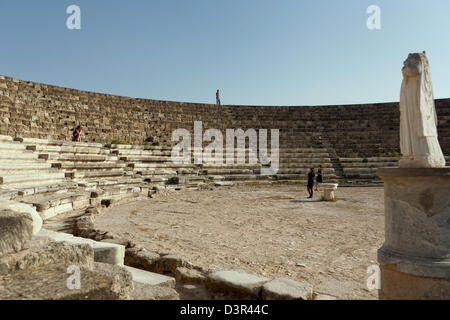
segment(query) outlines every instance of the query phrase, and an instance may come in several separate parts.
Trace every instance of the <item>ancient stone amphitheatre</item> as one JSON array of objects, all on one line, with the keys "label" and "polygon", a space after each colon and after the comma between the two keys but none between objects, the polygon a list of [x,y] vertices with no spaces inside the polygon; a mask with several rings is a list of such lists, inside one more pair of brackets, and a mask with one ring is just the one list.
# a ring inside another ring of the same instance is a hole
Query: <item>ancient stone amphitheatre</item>
[{"label": "ancient stone amphitheatre", "polygon": [[[0,198],[0,299],[344,299],[377,299],[377,293],[367,288],[367,268],[377,263],[376,251],[384,242],[383,184],[377,174],[378,167],[397,167],[399,150],[399,103],[315,107],[223,106],[137,99],[73,90],[0,76]],[[182,128],[193,132],[194,121],[202,121],[204,129],[280,129],[280,169],[275,175],[261,176],[262,164],[175,164],[171,161],[172,131]],[[339,183],[335,201],[322,201],[322,192],[316,192],[314,199],[306,199],[305,175],[307,168],[322,165],[326,182]],[[450,152],[450,99],[436,100],[439,123],[439,139],[448,164]],[[79,124],[83,127],[83,143],[71,142],[71,130]],[[77,267],[81,279],[77,284]]]}]

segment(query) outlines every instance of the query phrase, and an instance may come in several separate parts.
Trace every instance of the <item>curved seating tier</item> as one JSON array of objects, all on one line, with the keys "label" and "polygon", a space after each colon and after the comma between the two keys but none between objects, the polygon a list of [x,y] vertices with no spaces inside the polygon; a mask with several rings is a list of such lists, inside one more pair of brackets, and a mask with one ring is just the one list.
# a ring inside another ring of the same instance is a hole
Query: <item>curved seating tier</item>
[{"label": "curved seating tier", "polygon": [[[80,143],[27,138],[14,138],[7,136],[0,136],[0,199],[19,201],[33,205],[45,220],[56,225],[62,225],[57,220],[58,215],[75,217],[89,206],[108,206],[150,196],[158,190],[198,189],[207,186],[226,186],[244,183],[270,183],[296,180],[306,182],[306,174],[309,168],[322,166],[326,183],[345,179],[350,181],[369,182],[380,181],[376,174],[379,167],[397,166],[397,158],[340,158],[339,163],[342,168],[343,176],[337,175],[327,148],[284,148],[269,151],[269,158],[277,150],[279,154],[279,170],[275,175],[265,176],[261,174],[266,165],[259,163],[249,164],[250,149],[240,149],[223,154],[224,161],[215,162],[204,154],[196,153],[192,155],[191,164],[175,164],[171,158],[171,148],[163,146],[131,145],[106,145],[95,143]],[[239,163],[237,158],[245,152],[245,159]],[[201,157],[201,163],[197,161]]]},{"label": "curved seating tier", "polygon": [[373,157],[369,158],[340,158],[341,165],[343,169],[344,178],[349,182],[358,183],[382,183],[381,179],[377,176],[378,169],[382,167],[394,167],[398,166],[398,158],[392,157]]},{"label": "curved seating tier", "polygon": [[311,166],[317,170],[318,166],[321,165],[324,178],[327,182],[335,182],[338,178],[335,173],[335,170],[331,161],[328,150],[324,148],[284,148],[279,150],[280,164],[280,168],[275,176],[277,180],[282,181],[288,180],[307,181],[306,175]]}]

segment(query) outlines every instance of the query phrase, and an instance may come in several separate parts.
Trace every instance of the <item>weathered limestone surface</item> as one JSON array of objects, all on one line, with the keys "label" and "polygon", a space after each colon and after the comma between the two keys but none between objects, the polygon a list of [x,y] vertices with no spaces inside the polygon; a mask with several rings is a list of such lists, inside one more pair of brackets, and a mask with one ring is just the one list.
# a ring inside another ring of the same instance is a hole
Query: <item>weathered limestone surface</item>
[{"label": "weathered limestone surface", "polygon": [[201,272],[199,270],[182,267],[178,267],[176,270],[174,275],[177,280],[182,282],[195,283],[202,283],[206,282],[207,279],[205,275]]},{"label": "weathered limestone surface", "polygon": [[31,271],[27,270],[18,271],[4,276],[0,276],[0,298],[3,300],[116,300],[129,299],[134,289],[131,274],[122,268],[117,266],[96,263],[93,270],[85,268],[81,268],[80,272],[81,280],[81,288],[78,290],[69,290],[67,284],[67,280],[70,275],[67,272],[67,265],[53,265]]},{"label": "weathered limestone surface", "polygon": [[160,259],[160,255],[156,253],[147,251],[147,250],[137,247],[134,248],[126,249],[125,260],[126,265],[144,270],[151,271],[155,271],[155,263]]},{"label": "weathered limestone surface", "polygon": [[131,296],[130,300],[179,300],[180,298],[178,293],[175,289],[168,287],[155,286],[142,284],[143,283],[138,283],[134,282],[134,290]]},{"label": "weathered limestone surface", "polygon": [[242,273],[237,271],[219,271],[213,273],[208,276],[209,280],[207,284],[209,288],[213,291],[223,292],[226,294],[230,294],[234,296],[234,298],[239,298],[242,296],[255,298],[255,299],[259,297],[261,289],[264,284],[271,279],[266,278],[258,277],[254,275]]},{"label": "weathered limestone surface", "polygon": [[31,217],[32,221],[32,234],[35,235],[40,231],[43,222],[42,219],[37,212],[32,206],[25,204],[13,201],[0,201],[0,211],[3,210],[10,210],[15,212],[24,213],[28,214]]},{"label": "weathered limestone surface", "polygon": [[313,289],[311,285],[307,283],[301,283],[288,279],[282,278],[278,278],[264,284],[262,288],[262,298],[265,300],[311,300],[313,295]]},{"label": "weathered limestone surface", "polygon": [[10,210],[2,210],[0,213],[0,257],[12,253],[16,253],[29,248],[33,232],[33,220],[28,214],[15,212]]},{"label": "weathered limestone surface", "polygon": [[0,274],[7,274],[7,273],[19,270],[30,270],[55,264],[74,265],[88,269],[92,269],[94,261],[94,253],[92,247],[86,244],[71,245],[71,244],[55,242],[49,238],[38,238],[31,241],[30,249],[19,252],[20,253],[6,255],[0,258]]},{"label": "weathered limestone surface", "polygon": [[176,282],[174,278],[165,276],[160,274],[150,272],[126,266],[125,265],[125,269],[132,274],[133,281],[141,284],[155,286],[167,287],[174,288]]},{"label": "weathered limestone surface", "polygon": [[383,168],[378,172],[385,184],[385,242],[378,252],[378,260],[381,266],[381,282],[380,299],[448,299],[450,295],[449,287],[450,272],[450,168]]},{"label": "weathered limestone surface", "polygon": [[39,232],[38,236],[43,237],[48,237],[55,241],[59,242],[63,242],[71,244],[86,244],[91,246],[94,251],[95,261],[105,263],[116,265],[123,266],[124,263],[125,247],[121,245],[110,243],[102,242],[98,242],[88,239],[81,238],[75,237],[69,234],[55,232],[48,230],[43,229]]}]

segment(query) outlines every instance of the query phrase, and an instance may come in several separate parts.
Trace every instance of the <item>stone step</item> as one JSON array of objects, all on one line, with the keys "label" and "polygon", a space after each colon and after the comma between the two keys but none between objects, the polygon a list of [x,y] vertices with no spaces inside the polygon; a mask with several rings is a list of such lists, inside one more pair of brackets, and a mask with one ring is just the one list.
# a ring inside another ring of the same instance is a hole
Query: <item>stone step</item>
[{"label": "stone step", "polygon": [[94,252],[94,260],[97,262],[108,263],[108,264],[124,266],[125,247],[121,245],[111,243],[103,242],[97,242],[93,240],[76,237],[70,234],[61,233],[43,229],[36,235],[39,237],[47,237],[57,242],[65,242],[71,244],[88,244],[93,248]]},{"label": "stone step", "polygon": [[14,161],[38,159],[38,154],[36,154],[30,151],[20,151],[10,150],[12,151],[4,152],[0,152],[0,161],[2,162],[5,160],[16,160]]},{"label": "stone step", "polygon": [[163,169],[153,169],[155,170],[150,170],[136,171],[137,173],[143,177],[157,176],[160,175],[164,176],[165,175],[176,175],[179,173],[175,170]]},{"label": "stone step", "polygon": [[75,193],[66,193],[54,194],[50,196],[44,197],[39,197],[33,196],[33,198],[24,198],[23,202],[31,204],[36,207],[36,209],[40,215],[43,220],[48,219],[65,212],[83,208],[89,206],[90,202],[90,193],[86,192],[79,192]]},{"label": "stone step", "polygon": [[121,177],[123,178],[109,179],[99,179],[85,180],[85,179],[78,181],[77,182],[79,186],[88,189],[92,189],[101,188],[107,186],[127,185],[128,184],[143,184],[145,180],[141,177]]},{"label": "stone step", "polygon": [[159,176],[145,176],[144,178],[146,182],[151,183],[166,183],[169,179],[169,177]]},{"label": "stone step", "polygon": [[134,268],[127,266],[123,267],[131,273],[134,282],[146,285],[166,287],[175,288],[176,281],[175,278],[162,275]]},{"label": "stone step", "polygon": [[326,156],[320,157],[316,157],[315,155],[311,154],[310,156],[302,154],[301,155],[289,156],[281,155],[279,156],[280,162],[295,162],[299,161],[308,162],[330,162],[331,160],[328,154]]},{"label": "stone step", "polygon": [[163,151],[169,151],[173,148],[166,146],[160,146],[140,145],[133,145],[115,144],[106,144],[105,147],[112,149],[116,149],[121,151],[124,150],[147,150],[152,151],[156,150]]},{"label": "stone step", "polygon": [[73,233],[76,220],[85,215],[85,209],[80,210],[73,210],[62,215],[56,216],[52,218],[45,220],[43,226],[44,229],[57,232],[61,232],[71,234]]},{"label": "stone step", "polygon": [[89,142],[72,142],[66,141],[50,140],[46,139],[30,138],[15,138],[14,141],[17,141],[22,143],[26,145],[37,145],[60,146],[74,147],[85,148],[103,148],[106,146],[105,145],[101,143]]},{"label": "stone step", "polygon": [[116,170],[101,170],[81,171],[67,172],[65,173],[66,177],[74,179],[90,178],[109,177],[119,177],[124,176],[125,172],[124,170],[118,170],[114,169]]},{"label": "stone step", "polygon": [[[306,175],[310,168],[280,168],[277,172],[277,174],[304,174]],[[322,171],[324,175],[334,174],[335,172],[333,168],[326,168],[322,170]],[[316,176],[317,174],[317,170],[315,170]]]},{"label": "stone step", "polygon": [[253,170],[249,169],[210,169],[206,170],[202,170],[201,174],[202,173],[204,175],[227,175],[234,174],[232,175],[246,174],[250,174],[250,175],[255,173]]},{"label": "stone step", "polygon": [[164,163],[132,163],[127,165],[131,168],[137,169],[152,168],[164,168],[171,169],[190,168],[199,168],[200,166],[201,165],[189,164],[180,164],[182,165],[175,164],[171,162],[167,163],[163,162]]},{"label": "stone step", "polygon": [[1,177],[0,180],[3,184],[31,183],[32,182],[43,181],[41,182],[50,181],[61,180],[65,179],[65,173],[63,172],[53,171],[49,172],[41,170],[34,174],[27,174],[22,173],[14,175],[6,175]]},{"label": "stone step", "polygon": [[343,168],[343,171],[345,175],[358,174],[372,173],[376,173],[378,170],[378,168]]},{"label": "stone step", "polygon": [[215,181],[214,184],[214,186],[218,187],[233,186],[234,186],[234,183],[230,181]]},{"label": "stone step", "polygon": [[[276,174],[275,176],[277,180],[294,180],[307,181],[306,176],[306,174]],[[328,175],[324,176],[324,180],[328,181],[337,179],[337,176],[333,174],[326,174]]]},{"label": "stone step", "polygon": [[134,189],[128,189],[128,192],[124,193],[117,193],[103,196],[100,198],[91,198],[90,202],[91,206],[102,206],[109,207],[114,204],[115,205],[123,204],[132,201],[137,201],[139,198],[148,197],[148,191],[150,190],[145,191]]},{"label": "stone step", "polygon": [[[324,161],[324,159],[329,159],[330,156],[329,153],[280,153],[279,156],[280,159],[290,159],[294,158],[303,159],[316,159],[319,161]],[[271,156],[270,152],[269,154],[268,152],[268,156]]]},{"label": "stone step", "polygon": [[121,162],[122,161],[131,162],[145,162],[143,163],[150,162],[171,162],[170,157],[150,156],[128,156],[126,157],[120,157]]},{"label": "stone step", "polygon": [[310,168],[312,167],[317,168],[320,164],[322,167],[323,168],[331,168],[333,167],[332,163],[314,162],[307,163],[303,162],[281,162],[283,163],[279,163],[279,167],[282,168]]},{"label": "stone step", "polygon": [[48,154],[39,154],[39,159],[44,159],[50,161],[63,161],[76,162],[74,161],[83,162],[93,162],[97,161],[100,162],[117,161],[120,159],[116,156],[110,156],[102,155],[88,154],[90,155],[85,154],[55,153],[50,153]]},{"label": "stone step", "polygon": [[139,193],[142,191],[141,187],[135,186],[126,186],[118,185],[120,186],[108,187],[104,187],[91,192],[90,197],[93,198],[97,198],[102,199],[113,196],[117,195],[121,195],[129,193]]},{"label": "stone step", "polygon": [[12,142],[14,140],[13,137],[5,135],[0,135],[0,142]]},{"label": "stone step", "polygon": [[22,171],[35,170],[42,170],[51,169],[52,165],[49,163],[44,162],[40,161],[1,161],[0,164],[0,171],[16,170],[15,171],[16,174],[18,170]]},{"label": "stone step", "polygon": [[268,177],[267,176],[257,175],[243,174],[239,174],[241,175],[223,175],[224,179],[224,181],[248,181],[261,180],[268,179]]},{"label": "stone step", "polygon": [[391,167],[396,167],[398,166],[398,162],[362,162],[350,163],[346,162],[348,163],[342,163],[342,168],[372,168]]},{"label": "stone step", "polygon": [[156,151],[144,150],[128,149],[130,150],[112,150],[112,153],[121,157],[130,156],[171,156],[171,152]]},{"label": "stone step", "polygon": [[77,171],[75,170],[88,170],[105,169],[103,170],[110,169],[122,169],[127,167],[127,164],[123,163],[115,162],[64,162],[60,163],[53,163],[51,166],[60,169]]},{"label": "stone step", "polygon": [[223,169],[256,169],[261,168],[261,164],[205,164],[200,167],[204,170]]},{"label": "stone step", "polygon": [[58,154],[56,153],[63,154],[65,153],[80,154],[107,155],[111,155],[111,150],[103,148],[95,147],[87,147],[67,146],[45,145],[28,145],[26,150],[36,151],[40,153],[53,153]]},{"label": "stone step", "polygon": [[395,162],[399,160],[397,158],[389,157],[369,157],[367,158],[339,158],[339,159],[344,166],[345,161],[346,162],[356,163],[359,162],[365,162],[364,160],[366,159],[368,163],[376,162],[374,163],[383,162]]},{"label": "stone step", "polygon": [[0,191],[0,200],[15,200],[19,195],[18,196],[18,191],[16,190],[5,189],[1,188]]},{"label": "stone step", "polygon": [[36,194],[53,193],[60,192],[58,193],[73,191],[78,187],[77,183],[73,182],[60,182],[58,183],[40,183],[28,185],[21,185],[20,189],[18,189],[18,194],[22,196],[27,196]]},{"label": "stone step", "polygon": [[328,155],[328,151],[327,149],[315,148],[280,148],[278,149],[269,149],[268,152],[273,151],[271,150],[278,151],[280,155],[281,154],[295,153],[296,154],[307,154],[309,153],[324,154]]},{"label": "stone step", "polygon": [[379,179],[379,178],[376,173],[347,173],[349,174],[345,174],[345,178],[348,179],[363,179],[368,180]]},{"label": "stone step", "polygon": [[9,142],[1,141],[0,139],[0,152],[4,152],[7,150],[22,151],[26,150],[26,146],[25,146],[22,144],[15,142]]}]

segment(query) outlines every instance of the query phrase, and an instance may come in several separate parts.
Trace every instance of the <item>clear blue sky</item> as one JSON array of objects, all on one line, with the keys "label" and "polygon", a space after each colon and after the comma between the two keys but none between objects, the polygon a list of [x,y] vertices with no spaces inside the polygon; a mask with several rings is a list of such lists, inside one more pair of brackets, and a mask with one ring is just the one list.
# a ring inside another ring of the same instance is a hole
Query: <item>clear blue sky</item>
[{"label": "clear blue sky", "polygon": [[[0,74],[29,80],[85,90],[135,97],[180,101],[215,103],[215,89],[221,88],[223,104],[280,105],[307,105],[340,104],[398,101],[401,81],[401,67],[408,53],[426,50],[430,59],[435,98],[450,98],[450,0],[344,0],[133,0],[127,1],[105,0],[41,0],[37,1],[0,0]],[[82,13],[82,30],[71,30],[66,29],[66,8],[72,4],[80,5]],[[381,7],[381,30],[368,30],[366,8],[373,3]]]}]

